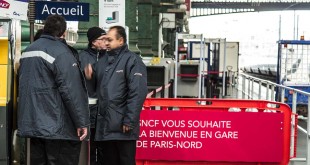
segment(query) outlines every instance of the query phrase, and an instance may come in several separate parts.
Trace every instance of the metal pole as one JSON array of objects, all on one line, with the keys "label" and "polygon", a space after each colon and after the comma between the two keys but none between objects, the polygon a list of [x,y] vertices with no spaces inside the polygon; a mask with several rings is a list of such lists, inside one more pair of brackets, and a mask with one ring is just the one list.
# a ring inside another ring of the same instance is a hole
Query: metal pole
[{"label": "metal pole", "polygon": [[299,15],[297,15],[297,23],[296,23],[297,25],[296,36],[297,41],[299,37],[298,38],[299,34],[298,35],[299,31]]},{"label": "metal pole", "polygon": [[[310,133],[309,135],[310,129],[310,124],[309,120],[310,112],[310,105],[308,104],[308,111],[307,126],[307,153],[306,160],[306,164],[309,164],[310,162]],[[310,102],[310,98],[308,95],[308,102],[309,104]]]},{"label": "metal pole", "polygon": [[162,47],[162,13],[159,13],[159,28],[158,43],[158,57],[160,58],[164,58],[164,54],[161,52],[163,52]]},{"label": "metal pole", "polygon": [[258,99],[261,99],[261,96],[262,92],[261,94],[262,87],[262,83],[263,82],[259,81],[259,88],[258,95]]},{"label": "metal pole", "polygon": [[266,86],[266,100],[269,100],[269,87],[270,85],[267,81]]},{"label": "metal pole", "polygon": [[251,87],[251,98],[253,101],[254,97],[254,84],[255,82],[253,78],[251,81],[252,82]]},{"label": "metal pole", "polygon": [[165,98],[165,85],[162,85],[161,96],[161,98]]},{"label": "metal pole", "polygon": [[224,56],[223,67],[223,71],[222,78],[223,76],[222,81],[222,90],[223,88],[222,93],[223,98],[225,96],[225,92],[226,88],[225,90],[226,77],[225,79],[226,75],[226,37],[224,40]]},{"label": "metal pole", "polygon": [[271,101],[275,101],[275,86],[273,84],[271,87]]},{"label": "metal pole", "polygon": [[[239,79],[240,75],[239,77],[239,72],[236,72],[236,77],[234,79],[235,84],[234,87],[235,88],[237,89],[236,94],[237,97],[235,98],[239,98]],[[237,79],[236,80],[236,78],[237,78]]]},{"label": "metal pole", "polygon": [[251,86],[251,80],[252,79],[248,78],[248,84],[247,88],[248,86],[248,91],[247,96],[248,94],[248,99],[252,99],[250,98]]},{"label": "metal pole", "polygon": [[202,67],[203,57],[202,59],[203,55],[203,37],[201,34],[200,41],[200,54],[199,69],[199,75],[198,73],[199,77],[199,85],[198,98],[201,98],[201,95],[202,91],[201,93],[202,85],[202,71],[203,71]]},{"label": "metal pole", "polygon": [[235,73],[234,72],[230,70],[229,72],[228,70],[229,74],[229,78],[230,86],[229,84],[230,90],[230,95],[232,96],[233,95],[233,91],[234,79],[233,78],[235,77]]},{"label": "metal pole", "polygon": [[[30,24],[30,42],[31,44],[34,40],[34,30],[35,14],[35,0],[30,0],[28,4],[28,8],[29,12],[28,16],[28,20]],[[30,165],[30,140],[28,137],[26,140],[26,164],[29,165]]]},{"label": "metal pole", "polygon": [[34,31],[35,15],[35,0],[30,0],[28,5],[29,11],[28,19],[30,24],[30,43],[32,43],[34,39]]},{"label": "metal pole", "polygon": [[296,26],[295,28],[296,24],[296,14],[294,9],[294,20],[293,33],[293,39],[296,40],[295,36],[295,32]]},{"label": "metal pole", "polygon": [[[295,121],[295,117],[292,117],[291,120],[291,140],[290,147],[291,145],[290,150],[290,155],[291,157],[294,153],[295,143],[294,144],[295,140],[295,132],[294,127]],[[292,113],[295,114],[296,114],[297,97],[297,94],[294,90],[293,94],[292,107]]]},{"label": "metal pole", "polygon": [[174,83],[174,98],[177,98],[177,86],[178,78],[177,76],[178,72],[177,74],[178,70],[177,72],[178,68],[178,41],[179,33],[176,33],[175,48],[175,73],[174,80],[175,78]]},{"label": "metal pole", "polygon": [[285,88],[282,88],[281,91],[281,102],[284,103],[285,102],[284,97],[285,99]]},{"label": "metal pole", "polygon": [[245,81],[246,83],[245,77],[246,76],[242,75],[242,99],[245,99]]},{"label": "metal pole", "polygon": [[202,72],[202,98],[205,98],[205,71],[204,73],[205,69],[205,59],[206,61],[205,54],[205,42],[203,38],[203,56],[202,67],[203,65],[202,69],[203,67]]}]

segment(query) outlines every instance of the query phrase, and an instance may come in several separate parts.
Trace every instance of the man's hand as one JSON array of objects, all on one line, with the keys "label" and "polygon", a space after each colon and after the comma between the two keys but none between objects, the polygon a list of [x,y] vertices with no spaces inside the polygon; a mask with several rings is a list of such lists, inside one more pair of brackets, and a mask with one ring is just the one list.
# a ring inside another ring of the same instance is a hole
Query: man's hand
[{"label": "man's hand", "polygon": [[85,76],[87,80],[90,80],[92,78],[93,70],[91,64],[87,64],[84,69]]},{"label": "man's hand", "polygon": [[130,126],[124,125],[123,126],[123,133],[127,133],[131,131],[132,128]]},{"label": "man's hand", "polygon": [[86,137],[88,132],[88,128],[86,127],[84,128],[78,128],[77,130],[77,134],[80,139],[80,141],[84,140]]}]

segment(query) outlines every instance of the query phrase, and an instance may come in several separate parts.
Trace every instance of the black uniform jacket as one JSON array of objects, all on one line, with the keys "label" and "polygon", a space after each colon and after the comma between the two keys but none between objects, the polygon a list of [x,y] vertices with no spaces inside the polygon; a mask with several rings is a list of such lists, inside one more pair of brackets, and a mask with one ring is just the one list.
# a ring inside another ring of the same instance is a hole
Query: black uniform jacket
[{"label": "black uniform jacket", "polygon": [[[137,140],[139,136],[139,126],[140,114],[147,92],[147,82],[146,67],[141,58],[136,54],[129,51],[127,45],[125,45],[115,50],[110,51],[101,59],[100,59],[95,67],[95,72],[97,79],[97,89],[99,101],[99,106],[96,127],[95,141],[114,140]],[[122,128],[123,124],[129,126],[133,129],[128,133],[123,133]]]},{"label": "black uniform jacket", "polygon": [[19,94],[18,117],[18,135],[24,137],[33,137],[49,139],[78,140],[77,132],[77,128],[86,127],[90,126],[87,91],[85,85],[84,78],[79,68],[78,62],[67,44],[59,39],[48,35],[42,35],[40,39],[37,40],[28,47],[26,49],[21,56],[19,74]]},{"label": "black uniform jacket", "polygon": [[[92,64],[96,63],[99,59],[103,57],[105,53],[105,51],[100,51],[93,49],[89,47],[87,49],[83,50],[79,53],[79,59],[81,67],[81,71],[83,72],[86,65],[88,64]],[[89,97],[93,98],[97,98],[96,93],[96,78],[90,80],[86,80],[86,84],[88,92]]]},{"label": "black uniform jacket", "polygon": [[[91,64],[95,64],[98,60],[104,56],[105,52],[105,50],[101,50],[101,51],[93,49],[94,48],[88,47],[87,49],[83,50],[79,53],[79,59],[81,67],[81,71],[84,72],[84,69],[86,65]],[[88,96],[91,98],[97,98],[96,87],[96,78],[94,77],[93,79],[89,80],[86,79],[86,85],[88,93]],[[95,127],[95,123],[97,112],[97,104],[91,104],[90,107],[90,115],[91,127]]]}]

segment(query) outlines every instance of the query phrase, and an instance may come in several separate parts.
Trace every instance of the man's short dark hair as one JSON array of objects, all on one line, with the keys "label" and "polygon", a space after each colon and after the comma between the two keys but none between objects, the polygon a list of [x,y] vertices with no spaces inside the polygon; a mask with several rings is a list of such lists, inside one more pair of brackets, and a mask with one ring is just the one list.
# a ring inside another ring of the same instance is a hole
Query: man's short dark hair
[{"label": "man's short dark hair", "polygon": [[128,42],[127,41],[127,37],[125,28],[121,26],[113,26],[108,29],[110,30],[115,29],[117,33],[116,36],[116,37],[118,40],[121,36],[124,40],[124,43]]},{"label": "man's short dark hair", "polygon": [[67,24],[65,18],[59,15],[51,15],[46,18],[44,28],[44,33],[46,33],[55,37],[61,37],[63,35],[67,28]]},{"label": "man's short dark hair", "polygon": [[40,37],[43,33],[43,29],[38,29],[34,37],[34,41],[35,41],[40,38]]}]

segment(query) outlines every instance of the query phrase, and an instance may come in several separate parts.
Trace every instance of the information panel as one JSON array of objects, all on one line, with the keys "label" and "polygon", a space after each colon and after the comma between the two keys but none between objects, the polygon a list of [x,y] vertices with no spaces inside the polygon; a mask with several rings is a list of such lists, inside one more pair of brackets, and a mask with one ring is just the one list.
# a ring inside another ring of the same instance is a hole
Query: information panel
[{"label": "information panel", "polygon": [[121,26],[125,27],[125,0],[100,0],[99,3],[99,26],[106,30],[110,29],[109,28],[109,27],[118,25]]}]

